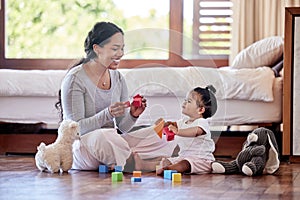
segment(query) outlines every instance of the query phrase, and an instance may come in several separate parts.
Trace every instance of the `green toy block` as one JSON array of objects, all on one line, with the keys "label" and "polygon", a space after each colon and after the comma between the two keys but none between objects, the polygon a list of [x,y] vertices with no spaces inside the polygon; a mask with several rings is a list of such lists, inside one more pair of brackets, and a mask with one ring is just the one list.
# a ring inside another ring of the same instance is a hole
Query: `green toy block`
[{"label": "green toy block", "polygon": [[111,176],[112,182],[118,182],[123,180],[123,173],[121,172],[112,172]]}]

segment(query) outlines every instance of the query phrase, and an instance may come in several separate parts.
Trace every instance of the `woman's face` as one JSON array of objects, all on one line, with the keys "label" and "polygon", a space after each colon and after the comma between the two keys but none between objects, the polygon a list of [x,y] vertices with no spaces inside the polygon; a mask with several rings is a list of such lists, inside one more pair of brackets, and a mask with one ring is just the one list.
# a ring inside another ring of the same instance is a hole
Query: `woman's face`
[{"label": "woman's face", "polygon": [[111,69],[117,69],[119,64],[120,60],[124,54],[124,36],[121,34],[123,33],[115,33],[110,39],[109,43],[105,44],[103,47],[97,46],[100,48],[97,48],[98,57],[98,61],[105,67]]}]

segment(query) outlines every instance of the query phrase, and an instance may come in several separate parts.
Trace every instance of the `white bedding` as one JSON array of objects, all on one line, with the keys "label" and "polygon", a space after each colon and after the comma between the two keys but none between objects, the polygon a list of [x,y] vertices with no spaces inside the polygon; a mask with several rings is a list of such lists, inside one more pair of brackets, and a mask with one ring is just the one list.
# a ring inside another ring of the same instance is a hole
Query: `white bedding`
[{"label": "white bedding", "polygon": [[[203,87],[209,84],[214,85],[217,90],[216,95],[218,99],[238,99],[264,101],[268,102],[273,101],[273,94],[272,89],[273,85],[273,81],[275,77],[273,71],[268,67],[261,67],[254,69],[232,69],[228,67],[219,68],[189,67],[179,68],[165,67],[163,68],[150,68],[120,69],[121,73],[125,76],[130,95],[134,95],[138,93],[145,95],[153,96],[168,95],[185,96],[187,92],[194,87],[199,86]],[[30,70],[10,70],[2,69],[0,72],[0,96],[56,96],[60,87],[61,82],[66,72],[63,70]]]},{"label": "white bedding", "polygon": [[[129,90],[130,95],[134,95],[138,93],[145,95],[148,101],[148,107],[141,117],[138,122],[139,125],[153,123],[157,118],[162,117],[168,120],[175,120],[181,117],[181,103],[186,94],[186,92],[196,86],[205,86],[210,83],[217,88],[218,110],[215,116],[211,119],[213,125],[232,125],[249,123],[268,122],[281,122],[282,106],[282,77],[275,78],[271,69],[266,67],[254,69],[240,70],[233,70],[229,68],[207,68],[195,67],[177,68],[165,67],[163,68],[150,68],[120,69],[126,80]],[[33,70],[29,71],[0,69],[0,121],[9,122],[30,123],[45,122],[50,128],[57,127],[59,117],[54,105],[57,101],[57,94],[62,80],[66,72],[65,70]]]},{"label": "white bedding", "polygon": [[154,68],[150,70],[146,68],[121,70],[127,81],[127,82],[130,93],[137,93],[153,95],[153,96],[168,95],[185,96],[188,91],[195,87],[199,86],[204,87],[211,83],[215,87],[217,91],[216,95],[218,99],[229,99],[252,100],[269,102],[273,101],[273,82],[275,78],[274,73],[270,67],[261,67],[253,69],[234,69],[227,67],[217,68],[192,67],[178,68],[165,67],[167,68]]}]

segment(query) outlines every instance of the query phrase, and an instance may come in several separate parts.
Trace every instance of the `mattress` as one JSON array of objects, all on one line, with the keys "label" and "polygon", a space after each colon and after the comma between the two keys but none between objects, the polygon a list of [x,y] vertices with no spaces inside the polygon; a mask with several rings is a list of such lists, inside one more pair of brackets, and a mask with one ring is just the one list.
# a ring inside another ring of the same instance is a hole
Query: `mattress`
[{"label": "mattress", "polygon": [[[164,68],[142,69],[119,69],[125,78],[128,85],[129,93],[132,97],[138,92],[147,98],[147,108],[137,121],[137,125],[149,125],[154,123],[157,119],[162,117],[166,120],[174,121],[182,117],[181,110],[181,105],[186,94],[186,92],[195,86],[202,86],[211,83],[217,87],[217,91],[218,109],[216,113],[210,120],[211,126],[222,126],[276,122],[280,123],[282,119],[282,77],[275,78],[270,69],[265,67],[260,69],[250,70],[244,70],[216,69],[197,67],[189,67],[185,68]],[[42,122],[46,124],[48,128],[58,128],[59,114],[54,105],[58,100],[57,95],[61,82],[66,71],[62,70],[53,71],[49,70],[33,70],[29,72],[28,70],[0,70],[0,122],[27,123],[38,123]],[[245,79],[248,76],[253,77]]]},{"label": "mattress", "polygon": [[[222,126],[246,124],[267,123],[280,123],[282,120],[282,78],[280,77],[275,79],[274,84],[274,102],[254,101],[230,99],[222,100],[218,99],[218,108],[216,113],[210,120],[212,126]],[[0,121],[6,122],[25,123],[35,123],[42,122],[46,124],[48,128],[56,128],[59,121],[59,114],[54,105],[57,101],[57,97],[29,96],[11,96],[7,97],[0,97]],[[136,125],[146,125],[153,124],[160,116],[166,120],[174,121],[182,117],[181,110],[181,105],[184,97],[179,97],[175,96],[146,96],[148,107],[138,120]]]}]

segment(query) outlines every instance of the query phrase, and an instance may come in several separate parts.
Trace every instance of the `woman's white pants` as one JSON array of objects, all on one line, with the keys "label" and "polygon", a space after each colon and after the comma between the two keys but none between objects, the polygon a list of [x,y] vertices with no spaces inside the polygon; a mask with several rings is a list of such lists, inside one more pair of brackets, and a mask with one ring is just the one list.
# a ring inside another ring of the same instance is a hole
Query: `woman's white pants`
[{"label": "woman's white pants", "polygon": [[119,135],[116,129],[98,129],[94,131],[88,133],[82,136],[80,140],[74,142],[73,147],[73,164],[72,168],[82,170],[97,170],[100,164],[104,164],[110,167],[111,166],[116,165],[124,167],[128,158],[132,152],[137,152],[142,159],[149,159],[163,156],[164,157],[169,157],[171,156],[176,145],[174,142],[167,142],[165,138],[161,138],[157,135],[152,126],[151,127],[143,128],[132,132]]}]

